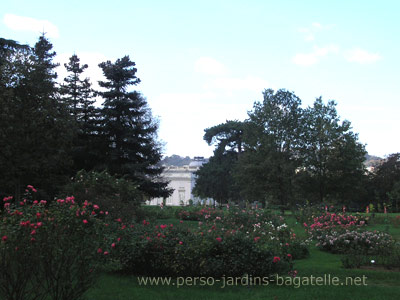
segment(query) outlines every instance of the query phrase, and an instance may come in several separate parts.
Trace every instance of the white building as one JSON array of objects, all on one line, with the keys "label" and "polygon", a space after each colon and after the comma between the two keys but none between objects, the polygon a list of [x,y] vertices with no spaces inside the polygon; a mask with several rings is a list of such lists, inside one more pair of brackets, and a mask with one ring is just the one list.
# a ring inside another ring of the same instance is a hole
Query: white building
[{"label": "white building", "polygon": [[[203,157],[195,157],[193,161],[188,165],[179,167],[177,166],[170,166],[166,167],[162,175],[163,178],[167,181],[169,181],[169,188],[173,189],[173,193],[169,197],[165,199],[165,204],[170,206],[189,205],[191,199],[193,204],[197,204],[199,201],[202,205],[206,200],[207,205],[211,203],[214,204],[212,199],[201,199],[193,195],[192,191],[195,185],[196,177],[194,173],[198,170],[205,161]],[[164,198],[154,198],[147,202],[148,205],[159,205],[163,202]]]}]

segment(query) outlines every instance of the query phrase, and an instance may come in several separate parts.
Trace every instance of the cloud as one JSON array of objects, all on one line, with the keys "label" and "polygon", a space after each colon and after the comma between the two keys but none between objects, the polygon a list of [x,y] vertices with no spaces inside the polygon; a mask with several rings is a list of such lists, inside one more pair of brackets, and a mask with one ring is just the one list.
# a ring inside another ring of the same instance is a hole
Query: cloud
[{"label": "cloud", "polygon": [[362,64],[366,64],[373,63],[381,59],[382,57],[377,53],[371,53],[359,48],[355,48],[348,51],[344,54],[345,59],[350,62],[354,62]]},{"label": "cloud", "polygon": [[313,51],[309,53],[299,53],[295,55],[292,59],[293,63],[297,65],[305,66],[309,66],[315,64],[319,62],[321,58],[326,56],[329,54],[334,54],[339,52],[339,47],[335,45],[329,45],[324,47],[320,47],[314,46]]},{"label": "cloud", "polygon": [[212,58],[208,57],[201,57],[194,63],[194,68],[196,72],[205,74],[210,75],[216,75],[218,76],[227,74],[227,70],[223,64]]},{"label": "cloud", "polygon": [[323,25],[317,22],[313,22],[310,27],[304,27],[298,28],[298,31],[303,34],[303,37],[305,41],[314,41],[316,33],[318,33],[322,31],[328,30],[334,27],[332,26],[334,25]]},{"label": "cloud", "polygon": [[59,31],[57,27],[49,21],[45,20],[40,20],[28,17],[24,17],[11,14],[5,14],[3,21],[6,26],[11,29],[17,31],[28,31],[33,32],[37,34],[44,32],[46,33],[48,37],[53,38],[59,38]]}]

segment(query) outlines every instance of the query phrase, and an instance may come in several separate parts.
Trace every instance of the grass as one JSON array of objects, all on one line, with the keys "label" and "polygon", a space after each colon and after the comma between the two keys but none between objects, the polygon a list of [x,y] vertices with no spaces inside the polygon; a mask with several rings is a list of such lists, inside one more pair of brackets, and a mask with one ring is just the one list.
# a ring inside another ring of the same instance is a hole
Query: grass
[{"label": "grass", "polygon": [[[117,300],[142,299],[169,299],[173,300],[186,299],[208,299],[229,300],[233,299],[266,300],[271,299],[275,300],[286,299],[371,299],[398,299],[400,294],[400,272],[380,271],[353,269],[345,269],[341,266],[340,255],[320,251],[316,247],[310,246],[310,258],[296,261],[295,266],[301,279],[305,277],[330,275],[338,277],[344,283],[347,277],[353,278],[366,276],[366,286],[345,285],[334,286],[330,285],[304,285],[299,287],[291,286],[280,286],[272,283],[267,286],[238,286],[222,288],[221,283],[213,286],[183,286],[178,288],[176,285],[150,286],[139,285],[137,277],[111,274],[103,274],[99,279],[95,287],[87,293],[88,300],[104,300],[108,299]],[[368,230],[377,230],[384,231],[386,229],[400,242],[400,228],[382,223],[377,223],[369,226]],[[301,225],[296,223],[294,217],[287,216],[287,222],[294,230],[297,235],[305,235],[304,230]],[[159,220],[159,224],[179,224],[179,220],[173,219]],[[183,225],[191,227],[197,226],[198,222],[190,221],[185,221]]]}]

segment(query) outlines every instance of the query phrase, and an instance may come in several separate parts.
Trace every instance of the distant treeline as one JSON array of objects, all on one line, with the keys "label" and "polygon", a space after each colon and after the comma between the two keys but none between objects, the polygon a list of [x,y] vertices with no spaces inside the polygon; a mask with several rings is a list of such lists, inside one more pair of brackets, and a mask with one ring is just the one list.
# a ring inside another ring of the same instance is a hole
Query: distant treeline
[{"label": "distant treeline", "polygon": [[[324,103],[321,97],[316,99],[312,106],[302,108],[301,99],[292,92],[281,89],[276,92],[269,89],[264,91],[262,101],[254,103],[253,110],[248,112],[248,118],[243,121],[233,120],[205,129],[204,140],[210,145],[215,145],[214,155],[210,159],[197,173],[198,177],[194,191],[196,195],[204,198],[209,197],[216,199],[219,203],[256,201],[269,205],[273,204],[288,208],[311,203],[316,204],[321,203],[364,208],[371,203],[383,210],[383,206],[398,211],[400,202],[400,153],[392,154],[384,162],[376,157],[367,156],[365,146],[358,141],[358,135],[352,131],[351,123],[347,120],[341,121],[336,110],[336,104],[333,100]],[[368,171],[365,163],[367,157],[369,160],[368,164],[375,167],[372,173]]]}]

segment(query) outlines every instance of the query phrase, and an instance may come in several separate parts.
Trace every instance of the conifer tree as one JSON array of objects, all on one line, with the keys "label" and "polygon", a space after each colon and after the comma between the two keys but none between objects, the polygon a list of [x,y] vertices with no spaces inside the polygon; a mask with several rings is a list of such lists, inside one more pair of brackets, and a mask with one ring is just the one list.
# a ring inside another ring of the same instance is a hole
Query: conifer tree
[{"label": "conifer tree", "polygon": [[104,100],[102,113],[103,123],[103,129],[102,133],[108,145],[104,150],[106,165],[111,174],[125,177],[137,183],[140,190],[150,197],[166,197],[171,192],[166,188],[167,184],[159,178],[163,168],[156,165],[161,159],[161,147],[157,139],[158,124],[154,119],[145,99],[139,92],[131,90],[132,86],[139,84],[140,80],[136,75],[135,63],[130,60],[129,55],[113,62],[109,61],[99,64],[107,81],[100,81],[99,85],[106,90],[98,93]]}]

